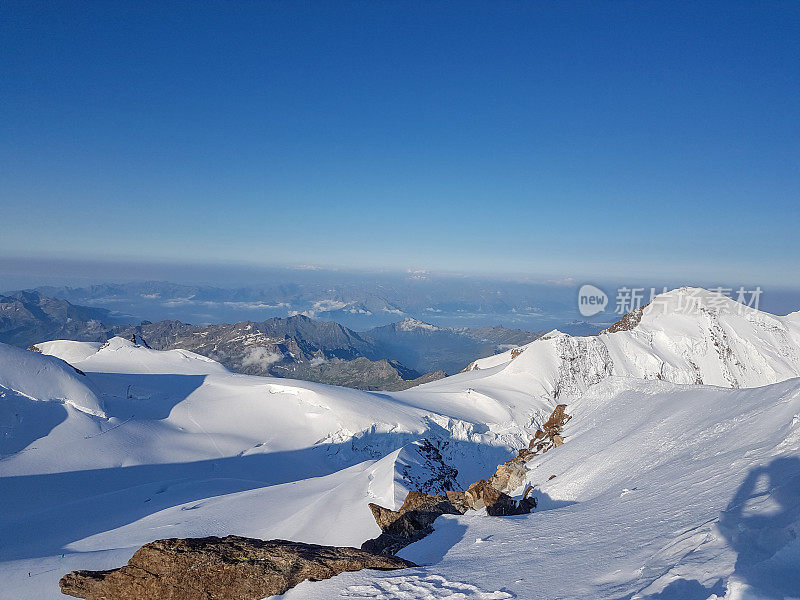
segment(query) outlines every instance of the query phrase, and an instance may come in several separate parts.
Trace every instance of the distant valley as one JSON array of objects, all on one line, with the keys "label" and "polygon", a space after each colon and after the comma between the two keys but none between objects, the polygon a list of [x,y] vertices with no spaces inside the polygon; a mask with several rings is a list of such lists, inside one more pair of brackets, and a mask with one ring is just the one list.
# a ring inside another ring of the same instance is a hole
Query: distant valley
[{"label": "distant valley", "polygon": [[103,342],[114,336],[136,337],[138,341],[158,350],[183,349],[192,351],[218,361],[233,371],[248,374],[284,377],[370,390],[401,390],[460,371],[477,358],[486,357],[535,340],[544,333],[499,327],[463,328],[440,327],[411,318],[362,332],[356,332],[335,322],[315,320],[303,315],[229,324],[194,325],[172,320],[131,324],[118,322],[124,318],[107,310],[77,306],[65,300],[49,297],[34,291],[12,293],[0,297],[0,341],[23,347],[54,339]]},{"label": "distant valley", "polygon": [[83,287],[47,286],[35,288],[44,296],[64,299],[76,305],[103,307],[130,322],[172,320],[193,323],[231,323],[301,315],[317,320],[334,321],[354,330],[362,331],[410,318],[443,327],[481,327],[494,324],[531,331],[559,329],[574,335],[590,335],[610,324],[599,317],[588,323],[582,321],[575,303],[575,291],[572,286],[412,274],[405,276],[393,274],[378,274],[368,278],[363,275],[321,271],[305,272],[295,271],[274,273],[268,284],[227,287],[154,281],[97,284]]}]

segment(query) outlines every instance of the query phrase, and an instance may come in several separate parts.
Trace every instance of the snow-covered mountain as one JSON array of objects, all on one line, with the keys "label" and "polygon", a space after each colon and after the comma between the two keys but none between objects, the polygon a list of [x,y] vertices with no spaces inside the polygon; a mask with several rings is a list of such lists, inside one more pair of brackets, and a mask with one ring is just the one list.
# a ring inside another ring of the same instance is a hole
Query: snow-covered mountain
[{"label": "snow-covered mountain", "polygon": [[325,600],[337,597],[389,600],[409,598],[640,600],[794,600],[800,591],[800,381],[796,379],[758,388],[739,390],[612,377],[602,381],[569,407],[574,417],[565,427],[566,444],[528,463],[527,485],[534,484],[540,507],[528,516],[496,518],[474,513],[439,517],[433,534],[398,553],[423,567],[384,575],[366,572],[344,574],[332,580],[302,583],[282,596],[286,600]]},{"label": "snow-covered mountain", "polygon": [[598,336],[574,337],[554,331],[527,345],[474,362],[467,369],[493,369],[502,371],[499,380],[522,375],[530,384],[535,395],[566,400],[580,396],[588,387],[610,376],[656,379],[685,384],[703,384],[734,388],[759,386],[800,376],[800,311],[784,317],[774,316],[742,305],[723,295],[695,288],[682,288],[657,296],[651,304],[627,315],[616,324]]},{"label": "snow-covered mountain", "polygon": [[144,322],[138,325],[114,328],[114,333],[123,337],[137,336],[156,349],[188,349],[218,361],[234,371],[245,374],[284,377],[340,385],[362,389],[403,389],[441,377],[443,373],[422,374],[401,364],[363,335],[330,321],[317,321],[298,315],[285,318],[274,318],[259,322],[244,322],[232,324],[190,325],[176,321]]},{"label": "snow-covered mountain", "polygon": [[[566,402],[573,419],[566,425],[563,445],[529,461],[527,483],[535,484],[540,508],[530,515],[498,518],[476,513],[438,519],[433,535],[404,549],[400,555],[423,566],[406,572],[345,574],[323,582],[306,582],[284,595],[289,599],[349,597],[396,598],[556,598],[785,599],[799,591],[800,529],[800,379],[798,314],[777,317],[735,305],[707,292],[685,289],[670,292],[600,336],[574,339],[556,332],[504,354],[477,361],[471,370],[402,392],[369,392],[290,380],[234,374],[210,359],[185,351],[157,351],[118,337],[105,344],[56,342],[39,346],[48,356],[0,345],[0,425],[4,434],[0,467],[0,598],[59,598],[57,578],[74,569],[104,569],[123,565],[139,545],[159,538],[230,534],[355,546],[379,532],[366,503],[397,507],[408,491],[456,467],[461,487],[485,477],[529,440],[557,402]],[[705,299],[692,309],[684,305],[691,296]]]}]

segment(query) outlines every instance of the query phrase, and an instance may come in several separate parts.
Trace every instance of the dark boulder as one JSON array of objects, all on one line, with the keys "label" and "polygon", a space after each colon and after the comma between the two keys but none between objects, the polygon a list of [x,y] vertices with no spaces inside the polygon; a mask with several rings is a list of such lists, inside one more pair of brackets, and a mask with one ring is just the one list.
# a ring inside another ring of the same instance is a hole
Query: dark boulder
[{"label": "dark boulder", "polygon": [[361,546],[362,550],[381,555],[393,555],[402,548],[430,534],[433,530],[432,523],[440,516],[444,514],[463,514],[467,509],[461,504],[454,504],[445,496],[427,494],[413,490],[407,496],[401,507],[397,512],[372,503],[369,506],[377,522],[383,533],[376,538],[367,541]]}]

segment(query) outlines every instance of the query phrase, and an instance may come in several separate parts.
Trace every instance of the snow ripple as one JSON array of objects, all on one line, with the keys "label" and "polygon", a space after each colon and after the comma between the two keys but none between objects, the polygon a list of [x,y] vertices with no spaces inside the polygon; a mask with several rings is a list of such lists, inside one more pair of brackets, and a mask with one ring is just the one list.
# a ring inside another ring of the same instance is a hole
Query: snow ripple
[{"label": "snow ripple", "polygon": [[451,581],[440,575],[431,575],[425,576],[410,575],[406,576],[389,577],[376,580],[369,585],[351,585],[342,592],[342,597],[361,598],[371,598],[377,600],[433,600],[442,599],[455,600],[459,599],[502,600],[516,598],[513,594],[503,591],[486,592],[471,584]]}]

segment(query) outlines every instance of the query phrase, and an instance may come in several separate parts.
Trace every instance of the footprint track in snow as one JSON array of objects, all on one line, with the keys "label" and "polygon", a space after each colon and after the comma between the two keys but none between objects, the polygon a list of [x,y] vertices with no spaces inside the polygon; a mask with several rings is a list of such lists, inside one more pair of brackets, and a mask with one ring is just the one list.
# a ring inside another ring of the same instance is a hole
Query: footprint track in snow
[{"label": "footprint track in snow", "polygon": [[370,598],[376,600],[436,600],[441,599],[454,600],[463,599],[486,600],[504,600],[517,597],[509,592],[499,591],[486,592],[471,584],[451,581],[439,575],[420,576],[416,575],[379,578],[368,585],[357,585],[349,586],[340,596],[350,598]]}]

